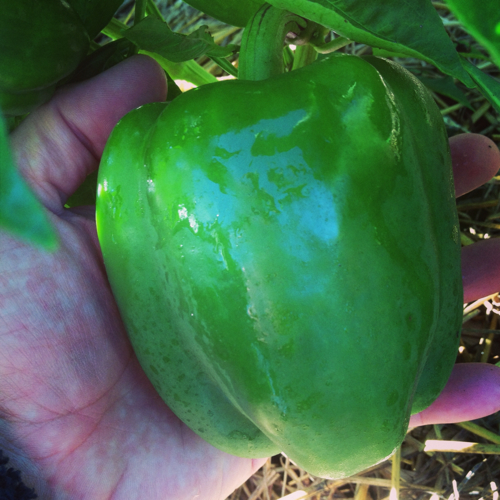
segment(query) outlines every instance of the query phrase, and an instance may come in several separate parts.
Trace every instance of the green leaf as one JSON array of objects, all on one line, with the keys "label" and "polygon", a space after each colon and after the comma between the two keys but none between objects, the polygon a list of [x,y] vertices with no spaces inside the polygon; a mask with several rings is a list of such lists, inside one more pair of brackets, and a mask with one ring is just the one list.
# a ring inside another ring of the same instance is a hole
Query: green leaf
[{"label": "green leaf", "polygon": [[49,250],[55,250],[58,245],[57,237],[47,217],[45,210],[38,201],[17,170],[11,153],[9,141],[3,116],[0,112],[0,226],[32,243],[43,247]]},{"label": "green leaf", "polygon": [[465,94],[457,87],[454,80],[451,76],[447,76],[440,78],[427,78],[418,76],[419,80],[427,87],[434,92],[450,98],[468,108],[473,109]]},{"label": "green leaf", "polygon": [[66,202],[65,207],[69,208],[74,207],[90,205],[96,205],[96,198],[98,178],[98,171],[96,170],[88,175],[84,181],[79,187],[76,191]]},{"label": "green leaf", "polygon": [[[216,77],[208,72],[193,60],[189,60],[181,63],[173,62],[162,56],[156,53],[145,50],[139,50],[139,53],[145,54],[155,59],[166,72],[175,80],[185,80],[192,83],[197,86],[209,83],[217,82]],[[127,26],[116,19],[114,17],[103,31],[104,34],[114,40],[123,38],[123,34],[128,31]]]},{"label": "green leaf", "polygon": [[446,2],[452,12],[477,41],[488,50],[497,66],[500,67],[500,5],[498,0],[485,0],[481,1],[473,0],[447,0]]},{"label": "green leaf", "polygon": [[79,65],[75,71],[60,84],[74,83],[82,81],[93,77],[107,70],[113,66],[126,59],[135,53],[136,48],[135,44],[124,38],[109,42],[87,56]]},{"label": "green leaf", "polygon": [[147,55],[156,60],[160,66],[164,69],[173,80],[184,80],[193,84],[196,86],[217,82],[217,78],[213,75],[209,73],[193,60],[186,61],[181,63],[173,62],[154,52],[150,52],[142,50],[138,53]]},{"label": "green leaf", "polygon": [[111,19],[122,3],[122,0],[66,0],[77,13],[85,26],[89,35],[90,39],[95,38]]},{"label": "green leaf", "polygon": [[401,0],[382,0],[374,2],[363,0],[268,0],[271,5],[288,10],[329,28],[341,35],[357,42],[424,60],[436,66],[443,72],[461,80],[467,87],[474,87],[474,83],[462,66],[458,55],[439,17],[430,0],[413,0],[409,2],[401,2]]},{"label": "green leaf", "polygon": [[166,23],[151,16],[149,16],[133,27],[123,32],[123,36],[131,41],[138,46],[139,50],[158,54],[162,57],[173,62],[182,62],[192,60],[204,55],[218,57],[227,57],[236,51],[237,47],[233,45],[229,45],[225,47],[221,47],[214,43],[212,36],[208,33],[206,25],[201,27],[189,35],[185,35],[173,32]]},{"label": "green leaf", "polygon": [[497,113],[500,113],[500,81],[489,75],[483,72],[474,65],[464,58],[462,58],[462,63],[467,72],[468,72],[483,94],[495,109]]},{"label": "green leaf", "polygon": [[167,72],[165,72],[166,74],[168,86],[167,102],[170,102],[184,93],[182,91],[177,84]]}]

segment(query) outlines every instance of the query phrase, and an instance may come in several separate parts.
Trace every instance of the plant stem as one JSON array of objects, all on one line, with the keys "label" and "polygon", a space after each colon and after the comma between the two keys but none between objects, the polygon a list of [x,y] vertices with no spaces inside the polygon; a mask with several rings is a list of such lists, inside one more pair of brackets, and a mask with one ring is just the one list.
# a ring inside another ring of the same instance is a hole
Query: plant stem
[{"label": "plant stem", "polygon": [[292,69],[295,57],[294,53],[291,49],[290,46],[286,45],[283,51],[283,55],[285,72],[293,70]]},{"label": "plant stem", "polygon": [[239,61],[239,78],[246,80],[263,80],[284,72],[283,53],[283,47],[286,36],[290,32],[298,33],[307,26],[307,21],[300,17],[285,10],[274,7],[266,3],[259,10],[251,20],[244,31]]},{"label": "plant stem", "polygon": [[296,47],[294,60],[292,70],[298,69],[308,65],[315,61],[317,59],[318,53],[312,45],[308,44],[302,45]]},{"label": "plant stem", "polygon": [[472,422],[462,422],[454,424],[474,434],[490,441],[493,443],[500,445],[500,435],[490,431],[479,425]]},{"label": "plant stem", "polygon": [[147,0],[146,13],[150,16],[154,16],[154,17],[163,21],[165,20],[159,9],[153,0]]},{"label": "plant stem", "polygon": [[145,17],[146,11],[147,0],[135,0],[135,10],[134,25],[140,22]]},{"label": "plant stem", "polygon": [[323,54],[328,54],[334,52],[347,45],[353,41],[344,37],[339,37],[327,43],[318,44],[311,42],[317,52]]}]

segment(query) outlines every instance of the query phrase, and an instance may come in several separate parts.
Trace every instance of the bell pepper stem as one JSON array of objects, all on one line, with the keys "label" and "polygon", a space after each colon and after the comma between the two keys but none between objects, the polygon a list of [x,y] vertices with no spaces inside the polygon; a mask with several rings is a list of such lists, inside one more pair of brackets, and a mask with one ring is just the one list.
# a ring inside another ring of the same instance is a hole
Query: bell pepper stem
[{"label": "bell pepper stem", "polygon": [[239,60],[239,78],[245,80],[264,80],[284,72],[283,48],[286,37],[290,32],[298,34],[307,27],[307,21],[299,16],[285,10],[277,8],[265,3],[249,22],[244,31]]}]

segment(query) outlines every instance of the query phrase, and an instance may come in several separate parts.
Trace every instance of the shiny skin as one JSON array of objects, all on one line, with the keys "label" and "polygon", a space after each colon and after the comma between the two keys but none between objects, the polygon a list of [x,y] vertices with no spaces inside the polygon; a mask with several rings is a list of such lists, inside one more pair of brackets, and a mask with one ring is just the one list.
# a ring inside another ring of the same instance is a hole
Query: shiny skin
[{"label": "shiny skin", "polygon": [[462,302],[459,240],[448,143],[441,116],[427,90],[402,68],[382,59],[335,55],[302,69],[264,81],[226,81],[191,90],[168,105],[155,104],[130,112],[115,128],[106,147],[99,171],[97,227],[109,279],[139,362],[163,399],[185,423],[214,446],[238,456],[261,457],[282,451],[313,475],[343,478],[386,458],[403,441],[416,392],[417,407],[430,403],[444,386],[452,367],[458,343]]},{"label": "shiny skin", "polygon": [[186,3],[207,14],[228,24],[236,26],[244,27],[261,6],[265,3],[265,0],[186,0]]}]

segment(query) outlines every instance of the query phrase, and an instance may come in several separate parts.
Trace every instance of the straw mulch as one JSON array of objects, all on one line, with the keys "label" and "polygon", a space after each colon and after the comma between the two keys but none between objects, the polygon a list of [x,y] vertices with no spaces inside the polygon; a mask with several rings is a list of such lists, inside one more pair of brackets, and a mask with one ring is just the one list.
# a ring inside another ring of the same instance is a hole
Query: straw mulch
[{"label": "straw mulch", "polygon": [[[351,498],[356,500],[397,499],[473,499],[498,500],[500,487],[500,413],[477,421],[453,425],[423,426],[409,432],[399,452],[390,460],[346,480],[325,480],[313,477],[294,465],[283,455],[274,457],[258,472],[230,496],[227,500],[273,500],[285,497],[289,500],[309,499],[316,500]],[[465,309],[459,362],[481,361],[491,363],[500,363],[500,332],[497,324],[500,311],[500,297],[496,295],[468,305]],[[500,174],[486,185],[460,198],[457,202],[461,226],[462,243],[466,245],[479,240],[500,236]],[[440,94],[434,94],[451,135],[461,132],[482,133],[500,143],[500,127],[498,116],[487,101],[476,91],[457,84],[470,103],[471,108],[453,98]],[[177,32],[188,33],[203,25],[207,25],[218,44],[241,43],[241,31],[203,15],[180,0],[159,0],[158,4],[171,28]],[[460,52],[466,52],[475,56],[474,62],[485,71],[500,79],[500,71],[488,61],[487,54],[451,15],[445,4],[434,2],[452,39]],[[434,67],[418,60],[402,59],[398,61],[418,76],[433,78],[444,77]],[[217,77],[225,75],[218,66],[206,58],[197,61]],[[371,49],[362,45],[352,44],[341,50],[349,53],[360,54],[370,53]],[[457,441],[472,443],[465,449],[457,450]],[[375,353],[383,363],[384,351]]]}]

